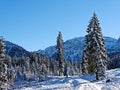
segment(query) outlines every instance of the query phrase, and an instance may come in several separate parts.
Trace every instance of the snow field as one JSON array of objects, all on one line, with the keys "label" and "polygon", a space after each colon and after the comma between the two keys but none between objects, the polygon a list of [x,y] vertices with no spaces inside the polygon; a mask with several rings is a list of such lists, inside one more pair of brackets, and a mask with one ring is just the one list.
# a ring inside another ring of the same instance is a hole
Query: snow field
[{"label": "snow field", "polygon": [[[107,75],[107,79],[111,79],[109,80],[111,81],[106,83],[105,81],[94,81],[93,79],[93,82],[90,82],[93,77],[94,76],[89,76],[89,75],[85,77],[86,76],[82,77],[76,76],[64,77],[54,76],[48,77],[48,79],[42,82],[36,82],[38,81],[30,82],[25,82],[23,86],[23,84],[21,85],[22,84],[17,85],[15,89],[13,90],[120,90],[120,68],[116,69],[110,70],[108,70],[106,74]],[[18,87],[20,88],[17,88]]]}]

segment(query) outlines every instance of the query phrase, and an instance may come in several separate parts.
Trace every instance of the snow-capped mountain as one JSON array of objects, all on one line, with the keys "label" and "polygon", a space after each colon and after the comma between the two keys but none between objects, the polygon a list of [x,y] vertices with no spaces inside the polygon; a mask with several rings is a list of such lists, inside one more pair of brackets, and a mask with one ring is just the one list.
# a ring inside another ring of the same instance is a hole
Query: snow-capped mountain
[{"label": "snow-capped mountain", "polygon": [[20,46],[12,43],[8,41],[5,41],[6,49],[6,53],[12,57],[15,56],[19,57],[20,56],[28,56],[29,54],[29,52]]},{"label": "snow-capped mountain", "polygon": [[118,40],[117,41],[118,47],[120,50],[120,36]]},{"label": "snow-capped mountain", "polygon": [[[64,43],[65,58],[66,60],[70,60],[77,61],[81,60],[82,56],[82,52],[84,45],[84,37],[79,37],[75,38],[68,40],[65,42]],[[118,40],[110,37],[104,37],[107,51],[108,55],[109,54],[116,52],[118,52]],[[56,57],[56,51],[57,53],[56,48],[56,46],[51,46],[45,49],[46,50],[41,50],[37,51],[38,53],[48,56],[52,57]]]},{"label": "snow-capped mountain", "polygon": [[[65,59],[68,60],[78,61],[81,60],[83,47],[84,45],[84,37],[78,37],[76,38],[75,38],[68,40],[65,42],[64,43],[65,55]],[[5,41],[6,47],[6,53],[11,56],[13,57],[14,56],[18,56],[16,57],[21,56],[29,56],[29,51],[26,50],[20,46],[16,44],[11,43],[13,42]],[[109,54],[119,52],[120,52],[120,48],[119,50],[120,45],[119,42],[120,44],[120,39],[117,39],[119,40],[109,37],[105,37],[104,36],[107,50],[108,55]],[[40,50],[36,52],[50,57],[54,57],[55,59],[56,55],[57,50],[56,52],[56,46],[51,46],[47,48],[44,50]]]}]

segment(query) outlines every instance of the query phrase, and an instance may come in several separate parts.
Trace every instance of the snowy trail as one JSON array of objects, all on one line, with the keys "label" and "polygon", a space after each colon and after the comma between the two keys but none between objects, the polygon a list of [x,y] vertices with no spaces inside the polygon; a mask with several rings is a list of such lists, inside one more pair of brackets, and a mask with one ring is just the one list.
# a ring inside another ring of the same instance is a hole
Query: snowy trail
[{"label": "snowy trail", "polygon": [[101,87],[98,85],[91,83],[84,83],[86,84],[82,84],[77,88],[75,89],[77,90],[101,90]]}]

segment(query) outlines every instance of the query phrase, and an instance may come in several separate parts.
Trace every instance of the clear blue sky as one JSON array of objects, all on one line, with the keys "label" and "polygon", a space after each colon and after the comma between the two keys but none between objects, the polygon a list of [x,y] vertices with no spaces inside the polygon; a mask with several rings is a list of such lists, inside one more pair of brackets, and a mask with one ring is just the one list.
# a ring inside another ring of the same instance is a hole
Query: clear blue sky
[{"label": "clear blue sky", "polygon": [[86,30],[88,23],[91,18],[93,14],[95,11],[100,21],[100,25],[104,36],[109,36],[114,38],[118,38],[120,35],[120,0],[0,0],[0,36],[2,36],[7,40],[17,44],[21,46],[30,51],[38,50],[39,49],[43,49],[51,45],[55,45],[56,43],[56,38],[58,34],[58,30],[62,32],[64,41],[71,38],[78,37],[86,35]]}]

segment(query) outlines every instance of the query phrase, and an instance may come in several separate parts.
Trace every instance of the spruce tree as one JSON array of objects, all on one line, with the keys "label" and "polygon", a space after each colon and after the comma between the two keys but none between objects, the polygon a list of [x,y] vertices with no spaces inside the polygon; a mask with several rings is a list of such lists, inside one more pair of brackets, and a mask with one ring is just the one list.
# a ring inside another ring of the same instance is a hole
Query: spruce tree
[{"label": "spruce tree", "polygon": [[0,90],[7,90],[7,80],[8,82],[7,77],[7,65],[4,63],[5,59],[5,55],[6,57],[5,52],[5,44],[3,38],[4,37],[0,37]]},{"label": "spruce tree", "polygon": [[86,53],[82,53],[84,54],[82,55],[86,57],[86,58],[84,61],[84,57],[83,58],[83,63],[85,64],[86,62],[85,61],[87,61],[88,65],[87,67],[88,73],[94,74],[94,73],[96,74],[96,78],[97,80],[101,80],[105,79],[105,72],[108,59],[107,57],[105,45],[101,30],[101,28],[100,28],[98,19],[95,13],[94,12],[92,19],[90,20],[90,24],[88,26],[87,31],[88,35],[86,35],[85,44],[86,42],[85,47]]},{"label": "spruce tree", "polygon": [[86,53],[87,55],[86,50],[83,50],[82,63],[82,73],[83,75],[88,74],[88,63],[87,57]]},{"label": "spruce tree", "polygon": [[58,59],[57,57],[59,65],[58,68],[59,66],[59,76],[64,76],[64,73],[65,69],[64,71],[65,66],[64,55],[64,49],[62,35],[60,31],[57,38],[57,47]]}]

